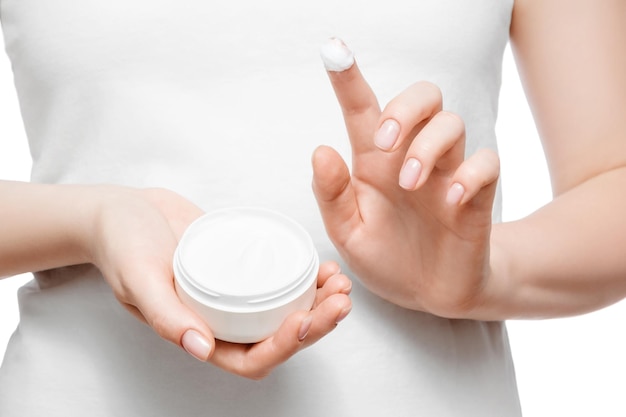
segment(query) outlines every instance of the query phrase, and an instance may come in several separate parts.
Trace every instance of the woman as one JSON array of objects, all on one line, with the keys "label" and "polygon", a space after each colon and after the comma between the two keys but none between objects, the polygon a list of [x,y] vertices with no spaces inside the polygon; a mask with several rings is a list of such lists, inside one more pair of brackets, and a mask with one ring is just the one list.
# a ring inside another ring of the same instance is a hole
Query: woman
[{"label": "woman", "polygon": [[[497,319],[573,314],[598,308],[624,296],[623,262],[615,249],[623,240],[619,188],[624,183],[623,110],[626,59],[622,50],[624,5],[616,0],[602,3],[542,1],[467,2],[457,1],[389,2],[374,6],[353,2],[192,4],[176,2],[45,2],[0,0],[2,24],[33,156],[33,184],[2,183],[4,240],[0,244],[2,275],[37,270],[36,281],[20,292],[21,323],[10,344],[0,378],[1,415],[71,414],[112,415],[364,415],[520,415],[505,328]],[[340,136],[340,118],[312,52],[321,39],[341,35],[359,50],[361,66],[380,101],[391,103],[381,112],[356,66],[329,75],[345,117],[352,150],[352,177],[333,150],[319,147],[314,154],[314,189],[329,236],[358,279],[352,285],[333,262],[320,270],[317,308],[291,316],[275,336],[255,346],[236,346],[214,341],[209,328],[177,301],[172,284],[170,258],[179,234],[201,211],[236,205],[259,205],[283,211],[300,221],[313,234],[323,259],[339,259],[326,240],[309,188],[309,156],[320,142],[329,143],[347,158],[351,147]],[[498,221],[499,201],[496,197],[497,159],[487,149],[495,147],[494,126],[502,55],[510,33],[542,136],[557,198],[534,215],[515,223],[490,225]],[[277,368],[298,350],[325,336],[350,311],[349,291],[355,308],[339,329]],[[189,359],[174,345],[179,345],[196,358],[212,362],[217,368]],[[157,331],[130,319],[116,301]],[[221,372],[219,368],[257,380],[251,381]]]}]

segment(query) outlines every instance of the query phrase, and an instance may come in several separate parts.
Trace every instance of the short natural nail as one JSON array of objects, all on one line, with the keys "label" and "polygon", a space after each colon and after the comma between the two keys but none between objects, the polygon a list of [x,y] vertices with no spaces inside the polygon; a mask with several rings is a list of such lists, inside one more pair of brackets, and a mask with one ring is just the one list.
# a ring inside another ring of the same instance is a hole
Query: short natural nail
[{"label": "short natural nail", "polygon": [[392,119],[389,119],[384,122],[376,133],[374,138],[374,142],[377,147],[383,150],[390,150],[395,144],[397,142],[400,130],[400,126],[398,122]]},{"label": "short natural nail", "polygon": [[350,307],[346,307],[348,308],[344,308],[337,317],[336,321],[337,325],[339,323],[346,318],[351,311],[352,308]]},{"label": "short natural nail", "polygon": [[350,281],[346,287],[342,290],[341,289],[341,293],[345,294],[347,295],[351,293],[352,289],[352,282]]},{"label": "short natural nail", "polygon": [[447,204],[452,205],[458,205],[462,200],[465,190],[462,184],[458,183],[454,183],[450,188],[447,193],[446,200]]},{"label": "short natural nail", "polygon": [[311,327],[312,321],[312,316],[310,315],[303,319],[303,320],[300,327],[298,335],[298,340],[302,341],[303,340],[305,339]]},{"label": "short natural nail", "polygon": [[184,349],[191,355],[197,359],[204,362],[208,360],[212,349],[211,343],[203,336],[198,332],[192,329],[185,332],[181,340],[181,344]]},{"label": "short natural nail", "polygon": [[409,158],[405,163],[401,170],[399,178],[399,185],[404,188],[410,190],[414,189],[417,184],[421,170],[421,163],[417,159],[413,158]]}]

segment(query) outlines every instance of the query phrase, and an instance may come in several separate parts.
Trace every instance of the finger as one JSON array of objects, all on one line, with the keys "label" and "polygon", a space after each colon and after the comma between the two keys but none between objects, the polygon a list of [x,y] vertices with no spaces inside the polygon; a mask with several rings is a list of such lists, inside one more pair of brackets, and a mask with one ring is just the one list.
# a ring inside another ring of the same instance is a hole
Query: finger
[{"label": "finger", "polygon": [[453,175],[452,184],[448,192],[446,199],[447,203],[451,205],[464,205],[471,201],[473,205],[481,207],[490,207],[492,206],[500,170],[500,163],[498,155],[492,150],[488,149],[481,149],[466,160],[461,164]]},{"label": "finger", "polygon": [[335,294],[342,294],[349,295],[351,291],[352,287],[352,282],[346,275],[338,273],[334,275],[327,279],[324,285],[318,289],[315,300],[314,307],[316,307],[324,301],[331,296]]},{"label": "finger", "polygon": [[337,39],[331,39],[321,48],[321,54],[331,82],[343,114],[353,151],[357,154],[375,149],[373,142],[373,136],[380,114],[380,108],[375,95],[370,87],[363,77],[354,60],[352,53],[342,41]]},{"label": "finger", "polygon": [[326,298],[310,313],[313,317],[310,328],[304,339],[302,348],[307,347],[315,343],[327,335],[336,328],[338,324],[348,316],[352,309],[352,305],[350,297],[347,294],[337,293]]},{"label": "finger", "polygon": [[331,277],[335,275],[340,273],[340,267],[338,263],[334,261],[327,261],[320,264],[318,272],[317,281],[317,287],[320,288],[324,286],[326,281]]},{"label": "finger", "polygon": [[408,190],[415,190],[425,183],[435,167],[444,171],[456,169],[464,159],[465,139],[465,126],[463,120],[458,116],[450,112],[442,111],[436,114],[423,128],[415,138],[406,153],[405,160],[399,175],[399,185]]},{"label": "finger", "polygon": [[401,93],[386,105],[379,119],[379,125],[373,141],[379,149],[386,151],[394,151],[409,139],[413,138],[421,129],[423,124],[442,109],[442,94],[440,89],[434,84],[427,82],[419,82],[412,85]]},{"label": "finger", "polygon": [[308,312],[300,311],[290,315],[283,323],[276,334],[267,339],[255,344],[242,344],[230,343],[218,340],[216,342],[216,349],[210,361],[217,366],[231,373],[253,379],[260,379],[268,375],[275,367],[284,362],[300,350],[303,344],[302,340],[306,337],[312,323],[313,318]]},{"label": "finger", "polygon": [[360,222],[360,216],[355,193],[351,183],[350,173],[345,163],[337,152],[331,148],[322,146],[315,150],[312,160],[313,170],[313,190],[329,237],[336,243],[340,244],[346,241],[352,232]]},{"label": "finger", "polygon": [[248,345],[227,343],[218,340],[216,349],[211,359],[212,363],[232,373],[253,379],[260,379],[268,375],[274,368],[287,360],[303,348],[314,343],[334,329],[339,321],[346,317],[351,309],[351,304],[349,296],[338,294],[326,300],[317,308],[309,312],[300,311],[292,314],[285,320],[277,332],[269,338],[259,343]]}]

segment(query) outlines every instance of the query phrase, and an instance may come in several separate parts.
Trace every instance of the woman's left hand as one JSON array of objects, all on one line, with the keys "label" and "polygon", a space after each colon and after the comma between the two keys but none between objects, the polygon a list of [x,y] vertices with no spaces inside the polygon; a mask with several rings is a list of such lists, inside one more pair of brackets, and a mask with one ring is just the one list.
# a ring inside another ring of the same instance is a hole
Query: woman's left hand
[{"label": "woman's left hand", "polygon": [[313,187],[329,236],[345,260],[370,290],[393,303],[447,317],[476,317],[481,304],[485,301],[490,274],[490,240],[492,207],[499,175],[499,157],[492,151],[483,149],[465,160],[465,125],[459,116],[442,110],[442,93],[436,86],[425,82],[416,83],[397,96],[381,111],[374,94],[355,65],[342,72],[328,72],[343,113],[352,148],[352,173],[336,151],[324,146],[317,149],[313,157],[314,176]]}]

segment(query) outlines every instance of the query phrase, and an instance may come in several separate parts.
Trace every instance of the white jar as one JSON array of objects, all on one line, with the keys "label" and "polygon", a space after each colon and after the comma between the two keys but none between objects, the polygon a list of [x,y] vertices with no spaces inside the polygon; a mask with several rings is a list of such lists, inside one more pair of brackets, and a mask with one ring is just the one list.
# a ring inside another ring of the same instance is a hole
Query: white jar
[{"label": "white jar", "polygon": [[311,238],[304,228],[293,220],[277,212],[256,208],[233,208],[210,212],[200,217],[189,226],[181,238],[174,256],[175,286],[180,299],[204,319],[218,339],[238,343],[252,343],[260,341],[272,335],[288,315],[299,310],[310,310],[314,302],[319,261],[318,255]]}]

